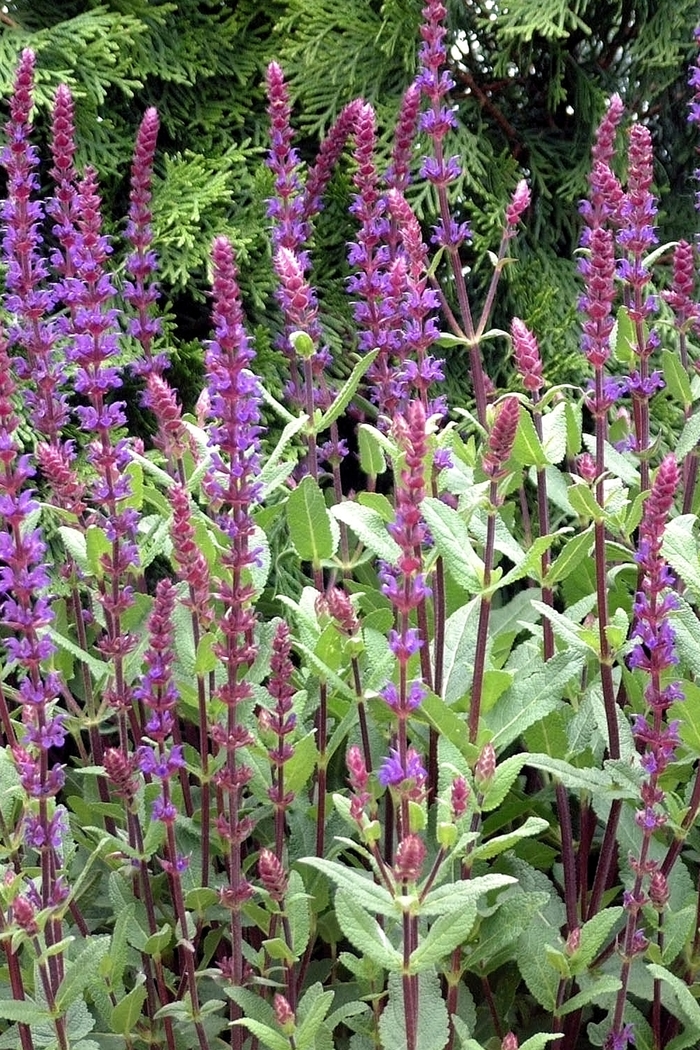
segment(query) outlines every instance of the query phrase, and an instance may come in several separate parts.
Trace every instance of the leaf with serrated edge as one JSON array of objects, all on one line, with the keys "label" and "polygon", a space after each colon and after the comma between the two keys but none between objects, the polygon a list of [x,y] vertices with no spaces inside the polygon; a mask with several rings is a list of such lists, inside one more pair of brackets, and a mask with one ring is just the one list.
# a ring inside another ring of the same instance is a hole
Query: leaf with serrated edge
[{"label": "leaf with serrated edge", "polygon": [[301,858],[298,862],[315,868],[323,873],[340,889],[347,891],[359,905],[373,913],[395,918],[397,914],[395,903],[389,892],[384,887],[374,883],[370,875],[334,861],[315,857]]},{"label": "leaf with serrated edge", "polygon": [[484,860],[491,859],[515,845],[522,839],[535,836],[549,828],[549,823],[542,818],[530,816],[520,827],[510,833],[494,837],[476,848],[471,855],[474,860]]},{"label": "leaf with serrated edge", "polygon": [[370,508],[349,500],[331,507],[331,514],[339,521],[347,525],[368,550],[390,564],[396,564],[401,555],[401,549],[394,539],[388,533],[385,523],[378,513]]},{"label": "leaf with serrated edge", "polygon": [[291,541],[298,555],[302,560],[311,562],[315,567],[319,567],[323,561],[331,558],[337,548],[339,537],[337,525],[330,515],[318,483],[308,474],[290,494],[287,501],[287,520]]},{"label": "leaf with serrated edge", "polygon": [[373,960],[378,965],[390,971],[400,971],[403,964],[403,956],[391,943],[386,933],[373,916],[369,914],[357,900],[353,893],[343,889],[338,889],[335,898],[335,913],[340,928],[354,947]]},{"label": "leaf with serrated edge", "polygon": [[[418,976],[418,1001],[416,1005],[417,1028],[415,1045],[422,1050],[444,1050],[449,1036],[449,1019],[446,1005],[442,995],[438,975],[431,973],[425,973]],[[390,974],[388,984],[388,997],[380,1018],[379,1025],[382,1050],[407,1050],[407,1041],[402,978],[397,974]]]},{"label": "leaf with serrated edge", "polygon": [[506,747],[517,739],[526,728],[556,708],[562,701],[564,690],[571,680],[579,675],[583,666],[583,658],[577,653],[564,652],[554,656],[546,665],[523,681],[517,680],[501,697],[492,710],[484,714],[483,721],[486,729],[491,731],[493,744],[497,751]]}]

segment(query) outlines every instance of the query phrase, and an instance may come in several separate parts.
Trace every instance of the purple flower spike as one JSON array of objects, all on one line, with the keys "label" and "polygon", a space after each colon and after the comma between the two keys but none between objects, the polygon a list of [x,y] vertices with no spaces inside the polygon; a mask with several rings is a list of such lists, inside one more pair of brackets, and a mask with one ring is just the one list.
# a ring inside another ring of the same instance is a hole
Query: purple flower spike
[{"label": "purple flower spike", "polygon": [[142,346],[146,360],[138,363],[135,371],[146,374],[152,371],[160,374],[167,365],[167,354],[153,355],[153,343],[161,328],[160,319],[152,315],[152,307],[159,297],[158,287],[154,280],[157,264],[156,256],[151,246],[153,241],[151,200],[153,167],[159,124],[157,109],[150,107],[145,113],[137,134],[131,169],[130,207],[126,236],[133,249],[126,261],[126,268],[132,279],[124,283],[124,297],[135,310],[136,316],[129,321],[128,331]]},{"label": "purple flower spike", "polygon": [[587,288],[586,293],[580,298],[579,307],[586,315],[583,327],[582,348],[592,366],[600,369],[609,358],[610,352],[609,340],[614,324],[612,309],[615,296],[615,270],[614,243],[612,233],[607,229],[601,227],[593,230],[589,240],[590,257],[580,260],[579,269],[584,278]]},{"label": "purple flower spike", "polygon": [[385,176],[388,187],[403,193],[410,181],[411,155],[413,146],[418,128],[418,120],[421,97],[420,86],[414,82],[407,90],[403,97],[395,131],[391,165]]},{"label": "purple flower spike", "polygon": [[[292,146],[293,136],[291,125],[291,103],[281,67],[273,61],[267,68],[267,86],[269,103],[268,112],[271,123],[271,147],[268,157],[268,165],[275,176],[275,196],[268,204],[268,215],[274,219],[273,234],[273,244],[275,248],[283,247],[298,252],[308,239],[308,226],[303,218],[303,202],[301,186],[298,174],[299,158],[296,149]],[[305,267],[308,261],[304,258],[303,263]]]},{"label": "purple flower spike", "polygon": [[323,208],[323,197],[334,168],[340,157],[348,139],[353,132],[359,111],[363,104],[362,100],[356,99],[345,106],[321,145],[315,163],[309,171],[304,191],[303,221],[307,221]]}]

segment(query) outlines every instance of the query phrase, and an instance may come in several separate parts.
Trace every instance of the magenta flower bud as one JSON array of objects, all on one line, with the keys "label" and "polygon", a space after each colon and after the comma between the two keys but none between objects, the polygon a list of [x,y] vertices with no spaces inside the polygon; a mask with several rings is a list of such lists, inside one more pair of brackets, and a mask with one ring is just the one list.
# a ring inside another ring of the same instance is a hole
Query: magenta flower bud
[{"label": "magenta flower bud", "polygon": [[323,141],[319,150],[316,161],[309,171],[304,191],[303,219],[307,220],[323,208],[323,195],[332,175],[333,169],[339,160],[349,136],[353,133],[359,109],[363,104],[362,100],[356,99],[347,104],[343,109],[327,136]]},{"label": "magenta flower bud", "polygon": [[182,421],[182,410],[174,390],[155,370],[151,370],[148,375],[144,405],[152,410],[158,425],[158,434],[155,441],[167,457],[175,461],[181,458],[190,448],[191,444],[188,433]]},{"label": "magenta flower bud", "polygon": [[465,814],[467,809],[470,793],[470,789],[466,778],[462,776],[457,776],[453,782],[451,790],[451,806],[453,819],[457,820]]},{"label": "magenta flower bud", "polygon": [[576,459],[576,464],[578,471],[580,477],[590,484],[593,483],[597,475],[596,465],[594,457],[589,453],[582,453]]},{"label": "magenta flower bud", "polygon": [[285,315],[286,322],[289,327],[313,332],[317,314],[316,297],[304,275],[304,271],[297,255],[291,250],[283,246],[275,252],[273,263],[275,271],[280,281],[279,300]]},{"label": "magenta flower bud", "polygon": [[107,748],[103,756],[103,764],[107,777],[115,786],[118,795],[131,804],[138,788],[137,781],[134,774],[136,768],[134,756],[125,756],[118,748]]},{"label": "magenta flower bud", "polygon": [[26,896],[20,895],[13,900],[13,916],[14,920],[21,930],[31,937],[36,936],[39,932],[39,928],[35,918],[35,909],[33,905]]},{"label": "magenta flower bud", "polygon": [[131,181],[129,215],[125,236],[133,248],[126,261],[126,270],[130,278],[124,282],[124,298],[134,309],[136,316],[129,319],[128,333],[140,342],[144,353],[144,360],[136,363],[134,370],[138,373],[162,372],[167,365],[167,354],[153,355],[153,341],[161,329],[160,318],[152,316],[152,307],[159,297],[158,287],[154,280],[157,267],[156,253],[151,248],[153,240],[151,199],[153,168],[159,124],[159,117],[155,108],[151,107],[146,110],[137,133],[131,168]]},{"label": "magenta flower bud", "polygon": [[667,880],[660,870],[656,870],[651,876],[649,884],[649,898],[654,908],[659,911],[663,911],[667,904],[670,898],[670,893]]},{"label": "magenta flower bud", "polygon": [[668,454],[660,465],[654,478],[650,495],[645,504],[643,520],[641,531],[651,538],[660,540],[659,532],[663,530],[668,515],[671,509],[680,478],[680,471],[674,455]]},{"label": "magenta flower bud", "polygon": [[358,746],[354,745],[349,748],[346,757],[346,764],[350,775],[349,780],[350,784],[354,791],[365,792],[368,783],[369,777],[364,758],[361,750]]},{"label": "magenta flower bud", "polygon": [[511,333],[517,369],[525,389],[532,392],[540,390],[544,383],[542,372],[542,362],[537,341],[534,336],[519,318],[514,318],[511,323]]},{"label": "magenta flower bud", "polygon": [[565,953],[570,956],[574,954],[580,948],[581,932],[580,927],[576,927],[571,930],[567,938],[565,946]]},{"label": "magenta flower bud", "polygon": [[258,864],[258,873],[263,887],[270,895],[272,899],[278,902],[282,901],[287,891],[288,877],[278,857],[270,849],[262,848],[259,853]]},{"label": "magenta flower bud", "polygon": [[502,401],[499,407],[488,437],[486,450],[483,456],[483,468],[485,472],[492,480],[496,481],[504,476],[507,462],[511,454],[518,424],[520,406],[517,397],[509,396]]},{"label": "magenta flower bud", "polygon": [[285,1031],[285,1033],[292,1033],[296,1024],[295,1014],[285,996],[279,993],[275,993],[273,1000],[273,1008],[277,1022]]},{"label": "magenta flower bud", "polygon": [[513,229],[518,225],[524,213],[530,205],[531,197],[531,192],[525,180],[520,180],[511,198],[511,200],[506,210],[506,226]]},{"label": "magenta flower bud", "polygon": [[403,247],[408,261],[410,274],[415,279],[419,278],[426,268],[427,248],[423,241],[419,223],[415,214],[403,195],[396,190],[390,189],[387,195],[387,201],[392,218],[396,221],[401,233]]},{"label": "magenta flower bud", "polygon": [[420,877],[427,853],[427,849],[421,837],[415,834],[408,834],[399,844],[397,848],[393,868],[394,876],[397,882],[416,882]]},{"label": "magenta flower bud", "polygon": [[592,153],[594,162],[609,165],[614,156],[616,134],[624,112],[624,105],[619,95],[615,93],[609,98],[607,110],[599,125],[596,134],[596,140]]},{"label": "magenta flower bud", "polygon": [[354,635],[360,630],[360,624],[349,595],[343,588],[333,586],[328,588],[324,595],[318,595],[332,619],[335,620],[340,630],[349,635]]},{"label": "magenta flower bud", "polygon": [[518,1050],[519,1046],[519,1041],[513,1032],[508,1032],[501,1041],[501,1050]]},{"label": "magenta flower bud", "polygon": [[389,186],[397,190],[403,191],[410,182],[410,176],[411,154],[418,127],[418,117],[421,99],[420,85],[415,82],[408,87],[403,97],[395,131],[391,165],[386,175],[386,180]]},{"label": "magenta flower bud", "polygon": [[208,627],[213,615],[210,587],[210,575],[208,563],[197,542],[195,529],[191,520],[191,511],[189,495],[183,486],[174,485],[167,491],[173,513],[172,525],[170,532],[178,578],[186,582],[189,588],[189,597],[183,602],[198,618],[202,628]]},{"label": "magenta flower bud", "polygon": [[474,781],[477,788],[481,794],[490,786],[495,774],[496,766],[496,753],[492,743],[488,742],[484,746],[476,763],[474,771]]}]

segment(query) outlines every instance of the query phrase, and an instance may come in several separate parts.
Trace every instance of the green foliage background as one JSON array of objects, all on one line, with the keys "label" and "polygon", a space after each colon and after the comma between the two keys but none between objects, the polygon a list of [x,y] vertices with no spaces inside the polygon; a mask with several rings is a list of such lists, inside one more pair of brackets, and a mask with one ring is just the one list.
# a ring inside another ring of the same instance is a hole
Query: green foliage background
[{"label": "green foliage background", "polygon": [[[248,315],[258,334],[261,367],[270,377],[277,365],[260,324],[272,311],[264,201],[272,186],[263,162],[268,134],[263,71],[273,56],[284,66],[295,99],[300,152],[308,160],[346,101],[361,94],[377,108],[386,150],[401,94],[415,73],[422,0],[236,0],[179,0],[178,4],[152,0],[16,0],[0,16],[0,87],[7,98],[19,50],[28,45],[38,51],[38,120],[45,127],[49,102],[57,83],[67,81],[76,95],[82,160],[94,163],[102,174],[106,214],[115,234],[122,226],[127,203],[129,160],[136,128],[146,105],[156,105],[162,120],[155,197],[155,224],[178,383],[187,402],[196,396],[201,359],[198,341],[208,330],[206,295],[208,249],[215,233],[226,232],[237,246]],[[687,92],[683,71],[693,51],[692,32],[698,14],[696,0],[546,0],[448,0],[458,129],[450,150],[464,158],[464,176],[453,191],[474,229],[474,242],[464,261],[472,270],[475,302],[488,275],[487,249],[495,249],[504,205],[518,178],[525,174],[534,189],[534,203],[500,299],[496,324],[517,312],[541,335],[550,380],[572,378],[579,369],[574,317],[578,283],[572,257],[578,238],[577,202],[584,194],[592,133],[610,93],[620,91],[631,113],[650,123],[656,140],[664,239],[693,235],[693,190],[684,174],[693,148],[685,123]],[[344,240],[353,233],[346,217],[350,183],[345,169],[332,182],[327,210],[318,226],[315,276],[332,345],[347,343]],[[452,386],[463,386],[463,359],[455,358],[448,369]],[[497,357],[488,365],[497,382],[506,373]],[[431,211],[416,190],[415,203],[421,214]]]}]

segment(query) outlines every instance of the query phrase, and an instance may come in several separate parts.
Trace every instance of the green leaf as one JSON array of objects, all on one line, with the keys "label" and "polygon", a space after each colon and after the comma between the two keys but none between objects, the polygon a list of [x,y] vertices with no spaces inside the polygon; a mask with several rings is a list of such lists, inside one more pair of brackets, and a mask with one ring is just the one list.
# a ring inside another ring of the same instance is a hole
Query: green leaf
[{"label": "green leaf", "polygon": [[467,722],[446,705],[444,701],[432,692],[428,693],[414,714],[417,720],[426,722],[437,731],[440,738],[448,740],[455,747],[467,758],[477,758],[477,752],[476,747],[468,742]]},{"label": "green leaf", "polygon": [[99,969],[102,958],[106,955],[110,947],[110,937],[105,935],[101,936],[91,935],[90,939],[84,946],[76,958],[68,963],[66,975],[60,985],[56,994],[56,1005],[58,1010],[65,1011],[75,999],[79,997],[95,973]]},{"label": "green leaf", "polygon": [[43,1008],[33,1000],[27,997],[23,1000],[0,1000],[0,1018],[26,1024],[50,1024],[52,1019],[49,1011]]},{"label": "green leaf", "polygon": [[297,1030],[295,1034],[295,1044],[298,1050],[314,1050],[316,1043],[316,1037],[332,1005],[335,993],[330,990],[324,991],[321,983],[317,983],[308,988],[299,1004],[297,1012]]},{"label": "green leaf", "polygon": [[194,667],[194,672],[197,677],[206,675],[214,671],[220,662],[214,651],[214,647],[217,643],[218,639],[213,633],[207,632],[201,636],[198,644],[197,649]]},{"label": "green leaf", "polygon": [[383,448],[375,439],[376,429],[363,423],[358,426],[357,430],[359,449],[360,466],[363,472],[370,477],[375,477],[383,473],[386,469],[386,460]]},{"label": "green leaf", "polygon": [[548,1043],[561,1038],[561,1035],[553,1033],[539,1033],[527,1039],[524,1043],[520,1044],[519,1050],[543,1050]]},{"label": "green leaf", "polygon": [[541,567],[542,555],[550,548],[557,537],[557,534],[548,534],[534,540],[524,557],[518,560],[517,564],[504,575],[497,583],[494,590],[508,586],[527,576],[531,576],[541,582]]},{"label": "green leaf", "polygon": [[516,952],[516,960],[521,974],[529,990],[538,1003],[550,1013],[554,1013],[557,1003],[557,997],[560,980],[560,975],[552,965],[545,950],[547,932],[552,936],[558,936],[558,931],[551,929],[545,932],[542,928],[542,924],[533,922],[520,936]]},{"label": "green leaf", "polygon": [[159,955],[171,944],[173,935],[172,927],[166,922],[158,931],[147,938],[143,948],[144,953],[151,955]]},{"label": "green leaf", "polygon": [[662,554],[674,571],[694,593],[696,598],[700,596],[700,562],[698,558],[698,543],[693,531],[694,526],[697,520],[695,515],[680,515],[667,523],[664,532],[662,546]]},{"label": "green leaf", "polygon": [[101,682],[106,675],[109,666],[81,648],[70,639],[61,634],[56,630],[49,627],[46,632],[59,648],[63,648],[74,656],[87,666],[95,680],[96,684]]},{"label": "green leaf", "polygon": [[676,1008],[683,1019],[689,1034],[696,1040],[700,1039],[700,1006],[686,983],[663,966],[656,964],[647,964],[647,969],[653,978],[662,981],[675,1003]]},{"label": "green leaf", "polygon": [[426,896],[421,905],[421,915],[437,915],[450,914],[463,908],[467,908],[486,893],[512,885],[517,881],[513,876],[493,873],[468,880],[459,880],[433,889]]},{"label": "green leaf", "polygon": [[137,979],[137,984],[117,1004],[112,1010],[110,1023],[113,1031],[127,1037],[133,1034],[136,1026],[141,1017],[142,1008],[147,996],[147,991],[145,987],[145,976],[141,975]]},{"label": "green leaf", "polygon": [[293,754],[284,767],[285,771],[284,776],[285,790],[297,794],[309,783],[313,774],[318,758],[315,733],[312,731],[302,738],[295,742]]},{"label": "green leaf", "polygon": [[528,466],[532,465],[538,468],[543,468],[548,465],[548,459],[538,436],[530,414],[522,405],[512,452],[513,459],[522,466]]},{"label": "green leaf", "polygon": [[483,586],[484,563],[473,548],[467,527],[459,513],[437,498],[428,497],[422,501],[421,508],[425,521],[429,528],[437,551],[443,559],[446,568],[456,583],[471,594],[479,593]]},{"label": "green leaf", "polygon": [[390,564],[396,564],[401,554],[401,549],[394,539],[387,532],[386,525],[381,516],[375,511],[354,501],[349,500],[340,504],[334,505],[331,510],[333,517],[347,525],[368,550]]},{"label": "green leaf", "polygon": [[59,526],[57,531],[60,535],[66,551],[76,564],[79,569],[84,573],[88,572],[87,546],[86,542],[85,531],[66,526]]},{"label": "green leaf", "polygon": [[303,561],[311,562],[314,568],[320,568],[322,562],[331,558],[337,549],[339,538],[339,531],[337,525],[327,509],[323,495],[318,484],[310,475],[306,475],[288,497],[286,509],[287,522],[291,541],[299,558]]},{"label": "green leaf", "polygon": [[306,864],[319,870],[334,882],[336,886],[352,896],[357,904],[373,913],[395,918],[397,913],[393,898],[385,888],[375,883],[369,874],[325,858],[308,857],[300,859],[298,863]]},{"label": "green leaf", "polygon": [[488,860],[511,848],[524,838],[537,836],[541,832],[549,829],[549,822],[542,818],[530,816],[526,820],[523,825],[513,831],[503,835],[494,837],[474,849],[471,855],[474,860]]},{"label": "green leaf", "polygon": [[585,520],[604,521],[604,513],[587,484],[584,481],[580,480],[570,486],[567,491],[569,501],[576,514]]},{"label": "green leaf", "polygon": [[284,904],[291,932],[291,948],[295,960],[299,960],[305,951],[309,941],[311,932],[311,908],[302,877],[296,870],[292,869],[289,876],[288,888]]},{"label": "green leaf", "polygon": [[524,1043],[520,1044],[519,1050],[543,1050],[548,1043],[561,1038],[561,1035],[553,1033],[539,1033],[527,1039]]},{"label": "green leaf", "polygon": [[673,351],[665,349],[661,351],[663,373],[666,386],[674,401],[679,402],[684,408],[688,408],[692,405],[693,399],[689,378],[687,372],[683,367],[678,355]]},{"label": "green leaf", "polygon": [[551,622],[555,635],[565,643],[566,647],[570,651],[574,649],[582,653],[591,652],[598,652],[588,642],[583,635],[583,628],[566,615],[546,604],[533,599],[533,607],[543,616]]},{"label": "green leaf", "polygon": [[393,505],[387,497],[380,493],[372,492],[362,492],[357,495],[357,500],[360,505],[368,507],[377,512],[385,523],[393,522],[395,517]]},{"label": "green leaf", "polygon": [[316,433],[321,433],[326,429],[342,415],[356,392],[362,378],[373,363],[379,353],[378,348],[364,354],[354,367],[350,375],[340,390],[335,394],[332,404],[321,417],[314,429]]},{"label": "green leaf", "polygon": [[544,754],[528,754],[527,759],[527,764],[556,776],[567,788],[574,792],[589,792],[599,797],[610,799],[615,797],[632,798],[637,796],[632,785],[622,785],[616,782],[606,768],[602,770],[594,767],[586,768],[579,768],[565,761],[554,758]]},{"label": "green leaf", "polygon": [[479,617],[480,601],[477,597],[461,606],[447,618],[445,625],[444,652],[443,694],[447,705],[455,703],[467,694],[472,681]]},{"label": "green leaf", "polygon": [[[422,1050],[443,1050],[447,1043],[449,1034],[449,1021],[447,1008],[442,995],[438,975],[431,973],[423,973],[418,976],[418,1002],[416,1006],[417,1028],[415,1045]],[[379,1021],[379,1028],[382,1050],[407,1050],[406,1017],[402,980],[399,974],[390,974],[388,982],[388,997]]]},{"label": "green leaf", "polygon": [[569,962],[571,972],[574,976],[585,972],[602,947],[608,940],[611,932],[624,913],[624,909],[620,907],[611,907],[600,912],[580,927],[580,941],[579,946],[571,956]]},{"label": "green leaf", "polygon": [[697,447],[700,442],[700,410],[688,418],[675,445],[674,452],[677,462],[680,462],[690,453],[697,450]]},{"label": "green leaf", "polygon": [[517,679],[499,700],[491,711],[485,713],[482,720],[484,727],[491,732],[493,744],[497,751],[506,747],[518,738],[526,728],[559,706],[562,701],[565,688],[572,680],[580,675],[583,665],[583,659],[579,653],[562,652],[555,655],[548,663],[524,680]]},{"label": "green leaf", "polygon": [[544,582],[545,586],[550,587],[569,577],[589,553],[593,542],[593,530],[591,526],[568,540],[559,554],[553,561],[546,575]]},{"label": "green leaf", "polygon": [[635,330],[626,307],[622,306],[618,309],[615,323],[610,340],[614,355],[621,364],[628,364],[632,361],[636,346]]},{"label": "green leaf", "polygon": [[566,456],[567,435],[566,402],[562,401],[555,405],[552,411],[541,417],[543,435],[542,446],[548,464],[558,464]]},{"label": "green leaf", "polygon": [[267,1025],[255,1020],[248,1018],[241,1018],[232,1022],[232,1024],[244,1027],[266,1047],[270,1050],[289,1050],[290,1044],[288,1038],[273,1029]]},{"label": "green leaf", "polygon": [[101,562],[103,555],[111,553],[113,545],[103,530],[96,526],[89,526],[86,531],[86,555],[88,568],[88,572],[93,575],[98,579],[102,579],[104,572]]},{"label": "green leaf", "polygon": [[582,434],[582,412],[580,402],[573,403],[567,399],[564,403],[565,408],[566,430],[566,455],[571,458],[579,454],[581,446]]},{"label": "green leaf", "polygon": [[690,905],[677,912],[669,908],[664,914],[663,930],[664,934],[664,947],[661,961],[665,965],[670,965],[684,948],[689,938],[695,931],[695,921],[696,911],[695,906]]},{"label": "green leaf", "polygon": [[430,928],[427,934],[422,936],[418,948],[413,951],[410,957],[409,972],[413,974],[419,973],[431,968],[443,958],[448,955],[459,945],[466,941],[473,927],[477,913],[475,900],[455,911],[439,916]]},{"label": "green leaf", "polygon": [[478,939],[468,947],[467,969],[480,975],[486,975],[513,957],[514,951],[514,943],[530,922],[533,914],[545,905],[549,898],[548,893],[519,891],[510,896],[506,896],[496,911],[480,921],[478,932]]},{"label": "green leaf", "polygon": [[335,898],[335,912],[338,923],[344,934],[355,947],[381,967],[390,971],[401,970],[403,963],[402,953],[393,947],[385,931],[373,916],[369,914],[352,893],[344,889],[338,889]]},{"label": "green leaf", "polygon": [[521,770],[528,760],[528,753],[521,753],[509,757],[497,765],[493,779],[484,792],[483,802],[481,806],[482,812],[489,812],[499,807],[510,790]]}]

